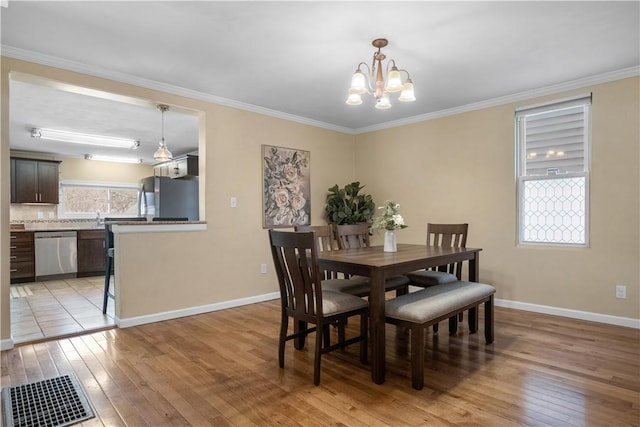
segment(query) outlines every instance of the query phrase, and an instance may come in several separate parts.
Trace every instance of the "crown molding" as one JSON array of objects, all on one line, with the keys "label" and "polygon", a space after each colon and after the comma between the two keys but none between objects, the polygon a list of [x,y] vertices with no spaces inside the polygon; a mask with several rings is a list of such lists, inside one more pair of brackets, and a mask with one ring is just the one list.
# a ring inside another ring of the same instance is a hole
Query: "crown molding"
[{"label": "crown molding", "polygon": [[578,79],[549,86],[538,88],[504,96],[464,105],[395,121],[386,122],[371,126],[354,129],[354,134],[359,134],[391,128],[454,115],[482,109],[530,99],[585,87],[638,76],[640,75],[640,65],[619,70]]},{"label": "crown molding", "polygon": [[0,54],[7,57],[57,68],[132,85],[198,100],[214,104],[221,105],[303,124],[322,128],[348,134],[353,134],[353,129],[323,122],[246,103],[185,88],[138,77],[131,75],[84,64],[5,45],[0,45]]},{"label": "crown molding", "polygon": [[8,57],[53,67],[159,91],[260,114],[289,121],[335,131],[351,135],[355,135],[412,124],[520,101],[584,87],[639,76],[640,72],[640,65],[619,70],[591,76],[495,98],[398,120],[355,129],[331,124],[242,102],[197,91],[109,70],[9,46],[0,45],[0,55]]}]

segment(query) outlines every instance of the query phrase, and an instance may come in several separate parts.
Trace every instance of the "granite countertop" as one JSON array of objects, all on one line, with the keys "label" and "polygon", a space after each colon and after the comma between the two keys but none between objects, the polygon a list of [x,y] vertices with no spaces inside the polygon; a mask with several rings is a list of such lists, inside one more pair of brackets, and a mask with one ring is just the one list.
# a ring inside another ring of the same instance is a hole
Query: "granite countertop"
[{"label": "granite countertop", "polygon": [[[10,232],[24,232],[71,231],[98,230],[105,231],[104,223],[98,224],[95,220],[91,221],[81,220],[68,220],[48,221],[43,221],[11,222]],[[159,225],[203,224],[207,223],[203,221],[119,221],[109,221],[110,224],[125,225],[142,225],[146,226]]]}]

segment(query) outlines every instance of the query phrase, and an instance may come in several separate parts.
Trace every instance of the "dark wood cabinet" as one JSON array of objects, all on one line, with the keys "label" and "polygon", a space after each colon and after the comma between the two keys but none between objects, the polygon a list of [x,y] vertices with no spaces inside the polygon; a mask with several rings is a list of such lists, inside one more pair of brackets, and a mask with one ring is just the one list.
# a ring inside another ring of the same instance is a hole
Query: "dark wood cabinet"
[{"label": "dark wood cabinet", "polygon": [[26,232],[10,232],[10,279],[11,283],[18,283],[31,281],[35,281],[35,265],[34,242],[34,232],[24,231]]},{"label": "dark wood cabinet", "polygon": [[198,176],[199,174],[198,164],[199,160],[197,155],[186,155],[175,158],[171,161],[158,164],[154,166],[154,176],[167,176],[173,178],[181,178],[187,176]]},{"label": "dark wood cabinet", "polygon": [[11,158],[11,203],[36,203],[59,204],[59,177],[58,173],[60,161],[39,160],[18,158]]},{"label": "dark wood cabinet", "polygon": [[78,277],[100,275],[104,274],[105,270],[105,259],[106,255],[105,242],[105,230],[79,230],[77,234],[78,273]]}]

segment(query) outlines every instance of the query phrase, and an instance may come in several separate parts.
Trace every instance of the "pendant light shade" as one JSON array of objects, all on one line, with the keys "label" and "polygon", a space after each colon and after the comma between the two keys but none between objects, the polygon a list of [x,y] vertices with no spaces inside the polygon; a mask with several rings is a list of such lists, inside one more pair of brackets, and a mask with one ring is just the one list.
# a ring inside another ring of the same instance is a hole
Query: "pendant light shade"
[{"label": "pendant light shade", "polygon": [[168,105],[160,104],[156,107],[162,112],[162,135],[161,140],[159,144],[159,148],[157,150],[154,154],[154,159],[158,161],[165,161],[172,160],[173,156],[171,152],[168,148],[165,141],[164,132],[164,112],[169,109]]}]

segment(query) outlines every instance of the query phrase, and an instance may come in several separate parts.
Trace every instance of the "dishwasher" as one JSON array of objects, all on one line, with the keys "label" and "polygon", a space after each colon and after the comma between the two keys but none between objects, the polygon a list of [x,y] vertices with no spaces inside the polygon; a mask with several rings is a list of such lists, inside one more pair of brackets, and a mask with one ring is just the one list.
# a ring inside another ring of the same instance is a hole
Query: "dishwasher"
[{"label": "dishwasher", "polygon": [[77,235],[76,231],[49,231],[45,232],[34,232],[35,259],[35,271],[36,279],[47,276],[58,276],[63,275],[76,277],[77,269]]}]

